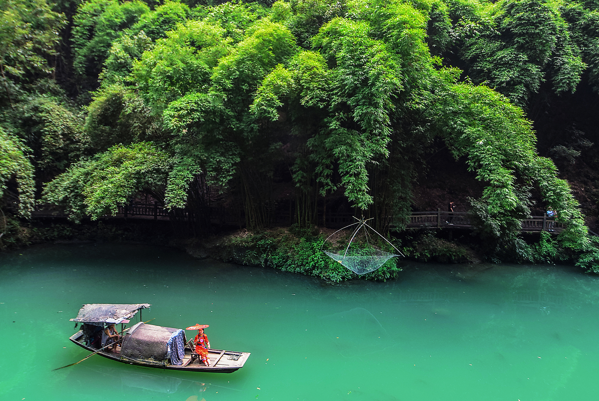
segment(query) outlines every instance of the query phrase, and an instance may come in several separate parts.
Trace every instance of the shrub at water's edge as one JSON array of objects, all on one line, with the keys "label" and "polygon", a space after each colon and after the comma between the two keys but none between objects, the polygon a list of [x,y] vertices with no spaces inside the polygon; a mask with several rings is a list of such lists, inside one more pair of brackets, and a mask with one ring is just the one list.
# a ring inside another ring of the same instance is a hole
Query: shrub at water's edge
[{"label": "shrub at water's edge", "polygon": [[[284,229],[268,230],[257,232],[241,231],[222,237],[208,245],[204,255],[227,262],[243,265],[268,267],[276,269],[320,278],[335,283],[355,279],[362,279],[380,281],[397,278],[402,270],[401,265],[404,260],[452,264],[459,263],[476,264],[483,260],[495,263],[553,264],[577,264],[580,255],[568,251],[549,233],[544,232],[537,238],[528,238],[529,242],[519,241],[517,246],[512,249],[506,249],[501,255],[501,260],[496,257],[488,258],[476,252],[476,244],[465,245],[462,240],[450,240],[438,237],[428,232],[415,233],[393,240],[407,258],[393,258],[379,269],[371,273],[359,276],[327,256],[323,251],[329,245],[325,243],[326,234],[317,231],[299,230],[292,228],[288,230]],[[590,258],[597,260],[591,254]]]},{"label": "shrub at water's edge", "polygon": [[222,238],[210,246],[208,253],[211,257],[228,262],[245,265],[268,267],[284,271],[312,276],[336,283],[357,278],[380,281],[396,278],[401,269],[396,258],[390,260],[379,269],[371,273],[359,276],[332,259],[322,252],[325,237],[321,234],[314,235],[306,232],[298,233],[293,233],[293,228],[289,231],[280,229],[254,233],[245,231]]}]

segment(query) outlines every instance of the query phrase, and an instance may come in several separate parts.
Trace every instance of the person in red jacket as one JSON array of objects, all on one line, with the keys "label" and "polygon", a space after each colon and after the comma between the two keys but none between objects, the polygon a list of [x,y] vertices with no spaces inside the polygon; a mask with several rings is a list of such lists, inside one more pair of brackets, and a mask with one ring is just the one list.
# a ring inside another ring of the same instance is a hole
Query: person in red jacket
[{"label": "person in red jacket", "polygon": [[196,352],[199,357],[201,362],[207,366],[209,366],[208,355],[208,349],[210,349],[210,343],[207,336],[204,332],[204,328],[199,328],[198,333],[194,339],[194,341],[196,348]]}]

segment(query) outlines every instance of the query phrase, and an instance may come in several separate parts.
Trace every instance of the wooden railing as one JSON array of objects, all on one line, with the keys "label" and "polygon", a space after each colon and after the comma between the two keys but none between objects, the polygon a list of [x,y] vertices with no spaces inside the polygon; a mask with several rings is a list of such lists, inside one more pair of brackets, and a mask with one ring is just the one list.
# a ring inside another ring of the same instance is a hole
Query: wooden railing
[{"label": "wooden railing", "polygon": [[129,218],[145,218],[149,217],[155,220],[162,219],[173,219],[188,220],[196,217],[203,216],[205,221],[213,224],[222,225],[239,225],[243,223],[238,214],[234,214],[222,207],[209,207],[199,208],[192,211],[185,209],[168,210],[161,205],[156,204],[131,204],[118,207],[118,213],[116,217]]},{"label": "wooden railing", "polygon": [[448,226],[452,226],[464,228],[471,227],[468,213],[464,212],[445,212],[438,210],[437,211],[421,212],[414,212],[410,215],[408,225],[407,223],[408,228],[439,228]]},{"label": "wooden railing", "polygon": [[122,215],[125,218],[136,216],[150,216],[155,218],[153,219],[158,219],[158,217],[168,217],[169,215],[168,211],[163,207],[156,203],[152,204],[132,204],[118,207],[118,214]]},{"label": "wooden railing", "polygon": [[[167,220],[172,218],[185,219],[193,218],[193,216],[204,216],[205,221],[213,224],[222,225],[240,226],[244,225],[243,216],[239,213],[233,214],[227,209],[220,207],[209,207],[197,210],[192,213],[182,208],[176,211],[169,211],[157,203],[149,204],[136,203],[118,207],[117,218],[138,218]],[[438,210],[436,211],[414,212],[408,217],[407,228],[412,229],[438,229],[443,228],[472,229],[469,213],[465,212],[449,212]],[[558,232],[564,229],[564,225],[544,216],[533,216],[522,221],[522,232],[553,231]],[[325,226],[331,228],[340,228],[356,222],[353,213],[326,213]],[[270,223],[276,226],[287,226],[293,224],[293,215],[288,211],[274,212]],[[66,217],[65,213],[60,213],[38,210],[33,213],[33,218]],[[318,220],[322,222],[322,216]]]},{"label": "wooden railing", "polygon": [[[431,212],[413,212],[409,217],[408,228],[458,228],[471,229],[473,226],[470,221],[468,212],[447,212],[438,210]],[[521,231],[526,232],[553,231],[558,232],[564,229],[564,224],[556,221],[546,216],[533,216],[522,221],[522,226]]]}]

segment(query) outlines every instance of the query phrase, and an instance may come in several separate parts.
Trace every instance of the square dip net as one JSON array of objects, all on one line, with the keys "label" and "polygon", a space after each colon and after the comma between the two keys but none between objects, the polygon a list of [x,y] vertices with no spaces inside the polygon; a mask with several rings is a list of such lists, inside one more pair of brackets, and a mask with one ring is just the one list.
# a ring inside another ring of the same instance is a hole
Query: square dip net
[{"label": "square dip net", "polygon": [[[330,249],[322,251],[334,260],[355,273],[361,275],[369,273],[378,269],[382,266],[389,260],[395,257],[404,256],[396,247],[366,222],[373,219],[367,219],[354,217],[357,221],[337,231],[329,236],[324,242],[323,247],[328,246]],[[382,250],[375,243],[379,238],[385,241],[397,253],[393,253]]]}]

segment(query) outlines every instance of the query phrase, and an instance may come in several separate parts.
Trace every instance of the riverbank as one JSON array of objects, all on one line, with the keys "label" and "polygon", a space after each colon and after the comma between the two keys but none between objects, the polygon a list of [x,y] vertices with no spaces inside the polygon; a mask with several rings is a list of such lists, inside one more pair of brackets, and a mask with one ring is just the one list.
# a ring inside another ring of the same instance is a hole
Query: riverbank
[{"label": "riverbank", "polygon": [[505,253],[503,261],[486,255],[484,246],[470,231],[445,229],[435,231],[429,230],[410,230],[394,235],[391,239],[394,245],[404,254],[406,258],[394,258],[372,273],[358,276],[322,252],[324,240],[335,230],[323,228],[302,229],[294,227],[266,229],[254,232],[243,229],[233,229],[208,236],[199,237],[186,231],[185,227],[166,221],[110,219],[94,222],[88,221],[81,224],[53,220],[32,222],[11,219],[5,234],[0,240],[0,250],[9,250],[42,243],[76,243],[93,242],[138,243],[153,244],[178,248],[199,259],[208,258],[245,266],[259,266],[311,276],[332,282],[339,282],[359,278],[367,280],[384,281],[395,278],[401,273],[403,264],[407,261],[442,263],[449,265],[458,263],[476,265],[483,261],[548,264],[568,262],[550,234],[531,235],[523,239],[519,252]]}]

